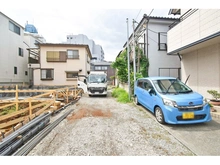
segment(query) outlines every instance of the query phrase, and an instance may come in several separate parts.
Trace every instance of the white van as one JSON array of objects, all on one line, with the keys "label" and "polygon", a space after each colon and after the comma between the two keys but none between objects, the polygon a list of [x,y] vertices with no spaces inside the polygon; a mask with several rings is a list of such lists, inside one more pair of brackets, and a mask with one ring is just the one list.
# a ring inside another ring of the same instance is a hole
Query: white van
[{"label": "white van", "polygon": [[89,96],[99,95],[106,96],[107,96],[107,74],[105,72],[91,71],[88,77],[87,78],[87,91]]}]

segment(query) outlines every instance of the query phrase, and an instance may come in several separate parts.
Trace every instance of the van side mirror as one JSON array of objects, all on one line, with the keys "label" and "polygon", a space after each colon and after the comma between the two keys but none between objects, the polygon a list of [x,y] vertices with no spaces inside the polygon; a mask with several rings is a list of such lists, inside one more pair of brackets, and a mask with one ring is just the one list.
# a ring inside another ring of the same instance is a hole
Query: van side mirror
[{"label": "van side mirror", "polygon": [[84,83],[87,84],[86,78],[85,80],[84,78]]}]

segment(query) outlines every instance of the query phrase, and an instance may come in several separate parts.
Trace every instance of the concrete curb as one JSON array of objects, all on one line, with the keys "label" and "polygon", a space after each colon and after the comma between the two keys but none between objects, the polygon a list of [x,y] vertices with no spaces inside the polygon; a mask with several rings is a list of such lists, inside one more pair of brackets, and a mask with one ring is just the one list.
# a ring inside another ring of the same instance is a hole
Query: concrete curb
[{"label": "concrete curb", "polygon": [[220,119],[220,113],[218,112],[211,112],[211,116],[214,118],[216,118]]},{"label": "concrete curb", "polygon": [[214,106],[210,109],[214,109],[216,111],[214,112],[210,112],[212,117],[220,119],[220,107],[218,106]]}]

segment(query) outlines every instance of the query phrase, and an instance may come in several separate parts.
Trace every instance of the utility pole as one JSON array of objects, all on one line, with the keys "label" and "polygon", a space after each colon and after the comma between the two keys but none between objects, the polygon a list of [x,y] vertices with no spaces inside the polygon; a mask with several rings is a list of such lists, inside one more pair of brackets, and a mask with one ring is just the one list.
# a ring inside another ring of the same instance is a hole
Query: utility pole
[{"label": "utility pole", "polygon": [[129,101],[131,97],[130,80],[130,63],[129,48],[129,30],[128,17],[126,23],[127,21],[127,54],[128,68],[128,81],[129,95]]},{"label": "utility pole", "polygon": [[133,65],[134,69],[133,67],[134,73],[134,83],[136,80],[136,61],[135,48],[135,35],[134,37],[135,34],[134,33],[135,29],[134,25],[135,21],[133,18]]}]

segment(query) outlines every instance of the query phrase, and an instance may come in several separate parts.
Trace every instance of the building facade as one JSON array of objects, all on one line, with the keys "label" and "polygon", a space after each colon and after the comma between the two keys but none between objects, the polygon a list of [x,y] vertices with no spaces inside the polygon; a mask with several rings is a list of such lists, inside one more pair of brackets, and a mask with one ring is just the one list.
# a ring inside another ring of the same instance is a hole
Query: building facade
[{"label": "building facade", "polygon": [[36,30],[34,31],[31,29],[36,29],[32,24],[30,27],[30,24],[26,24],[25,28],[17,23],[13,20],[2,13],[0,11],[0,32],[1,40],[4,41],[0,43],[0,84],[5,85],[13,85],[17,84],[22,85],[28,85],[32,79],[32,70],[30,70],[28,63],[29,53],[28,49],[31,48],[37,48],[37,43],[42,43],[47,41],[44,38],[38,34]]},{"label": "building facade", "polygon": [[89,46],[90,51],[92,55],[92,59],[91,60],[95,62],[95,61],[100,62],[100,61],[104,61],[104,52],[102,48],[102,46],[95,44],[95,42],[87,37],[86,35],[80,34],[78,35],[67,35],[67,43],[72,44],[85,44]]},{"label": "building facade", "polygon": [[114,70],[111,66],[112,63],[110,62],[91,62],[91,71],[104,71],[107,75],[108,84],[113,85],[115,85],[115,68]]},{"label": "building facade", "polygon": [[220,29],[220,9],[181,9],[180,15],[181,13],[180,21],[178,24],[168,31],[168,55],[175,55],[181,57],[181,71],[182,79],[185,80],[188,78],[187,84],[194,90],[200,93],[207,98],[211,99],[211,95],[207,94],[207,90],[215,90],[220,91]]},{"label": "building facade", "polygon": [[29,63],[33,71],[33,85],[40,86],[61,86],[76,85],[78,80],[84,81],[85,77],[87,77],[90,71],[90,66],[91,54],[88,45],[70,44],[65,44],[43,43],[39,45],[39,58],[36,60],[32,60],[35,62]]},{"label": "building facade", "polygon": [[[133,45],[137,46],[142,49],[149,61],[148,76],[164,76],[181,77],[180,74],[181,67],[180,60],[178,56],[168,56],[167,53],[167,33],[169,29],[169,26],[174,22],[179,20],[175,18],[156,17],[150,16],[148,16],[145,14],[142,19],[138,24],[136,28],[133,28],[133,32],[131,36],[129,38],[130,52],[130,56],[132,63],[134,60]],[[137,67],[138,67],[138,55],[135,55],[136,68]],[[124,46],[124,48],[127,47],[127,42]],[[135,69],[138,71],[138,68]]]},{"label": "building facade", "polygon": [[26,46],[24,43],[24,27],[23,27],[13,20],[5,15],[1,12],[0,13],[0,35],[1,39],[0,48],[0,84],[4,85],[17,84],[25,84],[29,83],[28,66],[27,67],[28,59],[28,51],[26,50]]}]

